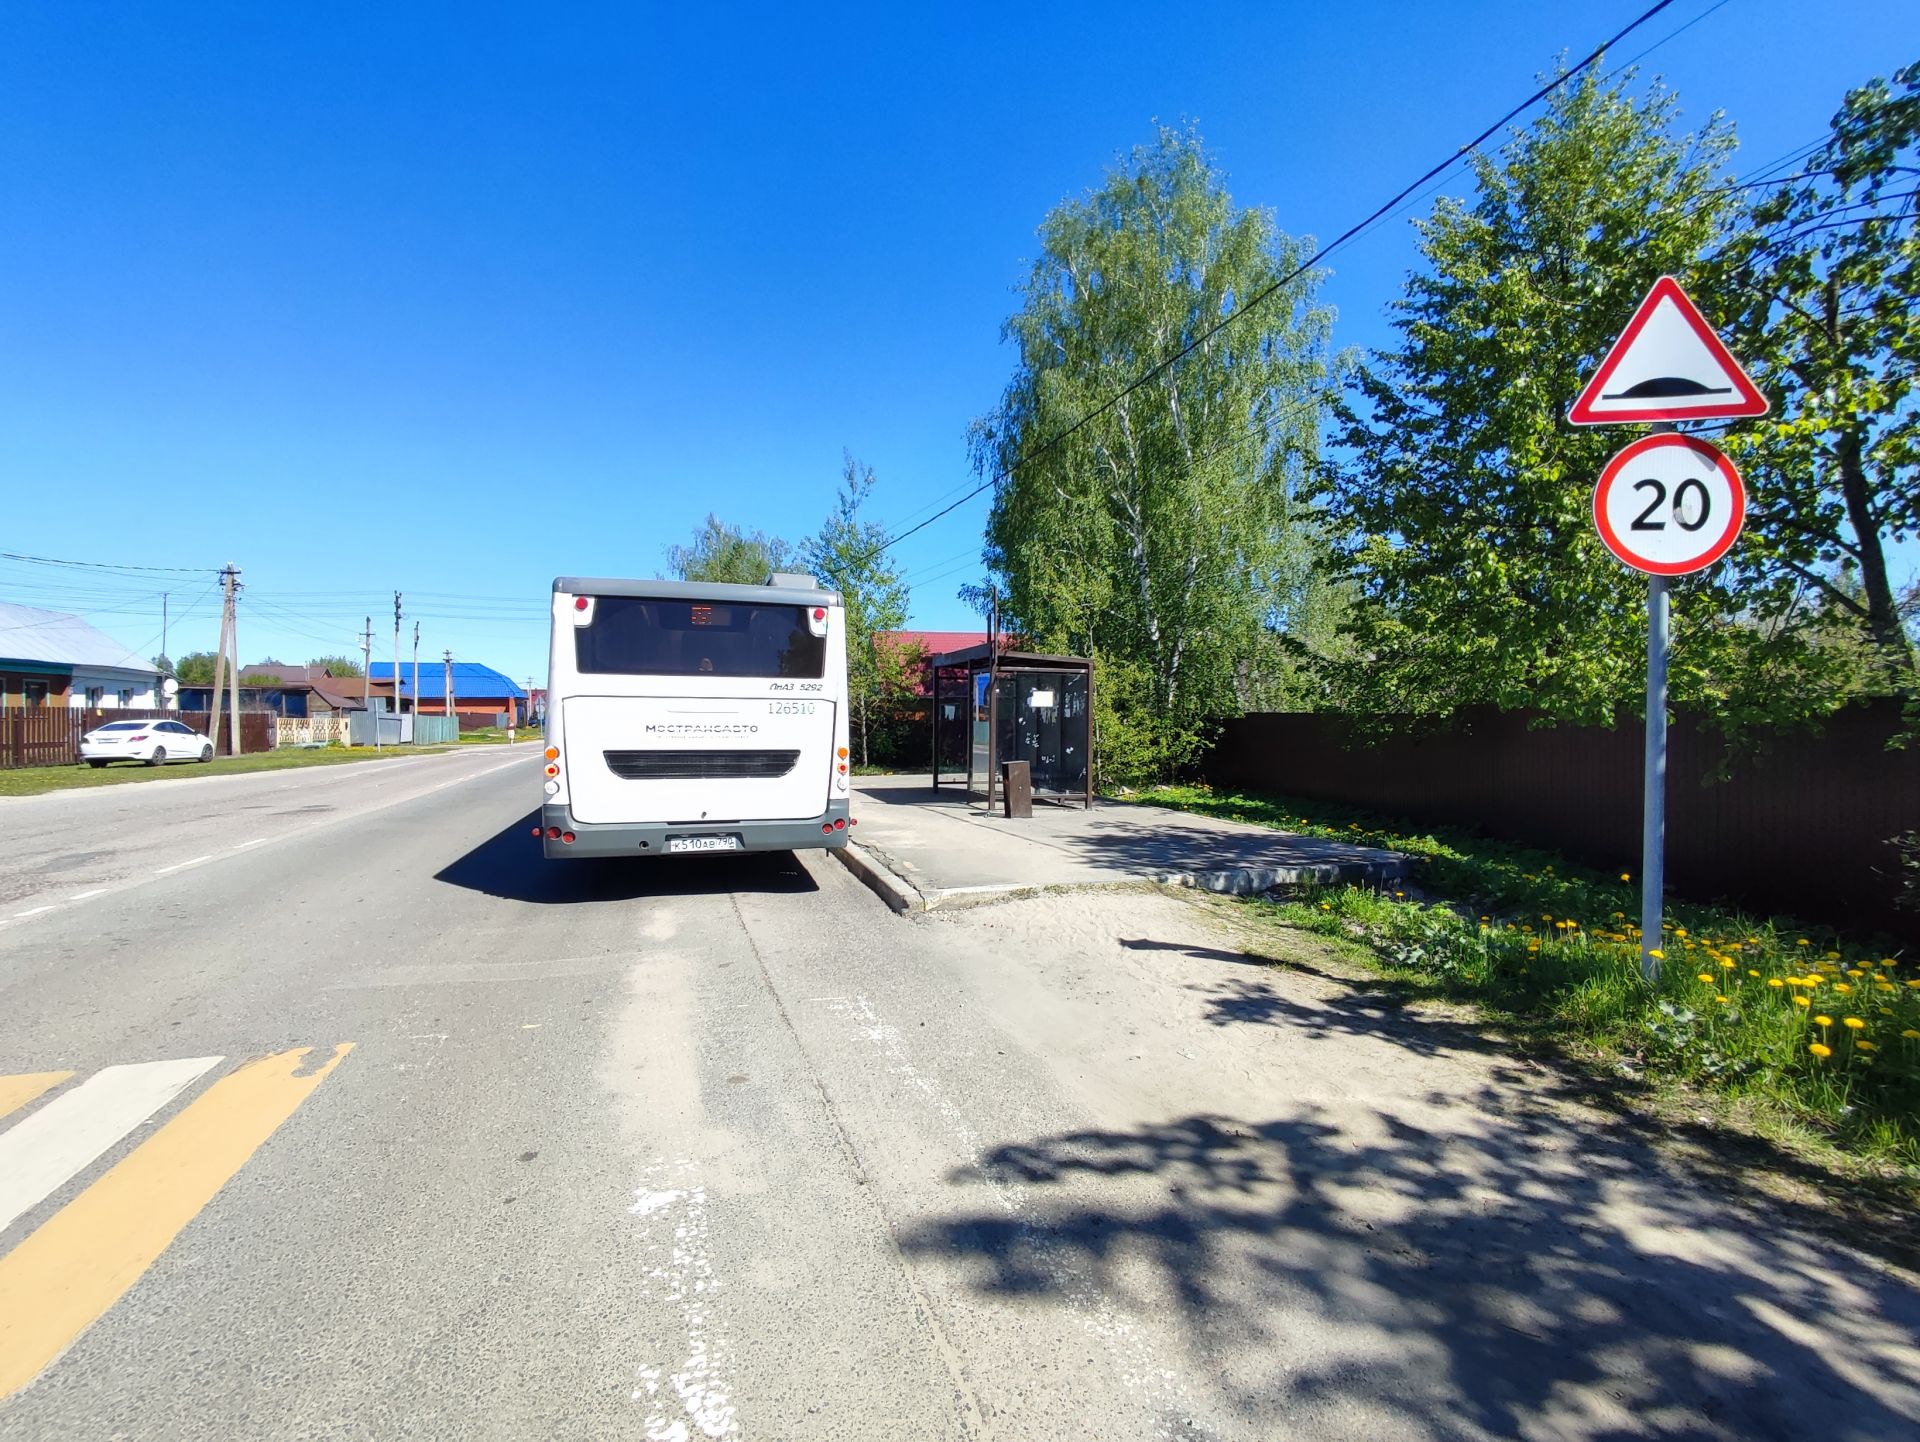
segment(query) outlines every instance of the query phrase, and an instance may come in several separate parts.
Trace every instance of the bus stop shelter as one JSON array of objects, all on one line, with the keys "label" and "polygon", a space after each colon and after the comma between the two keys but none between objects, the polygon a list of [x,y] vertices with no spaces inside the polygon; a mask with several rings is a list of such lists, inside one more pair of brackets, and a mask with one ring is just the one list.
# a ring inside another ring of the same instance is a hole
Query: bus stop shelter
[{"label": "bus stop shelter", "polygon": [[1093,666],[1091,659],[999,650],[985,642],[930,659],[933,786],[962,785],[970,793],[983,793],[992,807],[1003,761],[1027,761],[1034,796],[1059,802],[1078,800],[1090,808],[1093,799],[1092,734]]}]

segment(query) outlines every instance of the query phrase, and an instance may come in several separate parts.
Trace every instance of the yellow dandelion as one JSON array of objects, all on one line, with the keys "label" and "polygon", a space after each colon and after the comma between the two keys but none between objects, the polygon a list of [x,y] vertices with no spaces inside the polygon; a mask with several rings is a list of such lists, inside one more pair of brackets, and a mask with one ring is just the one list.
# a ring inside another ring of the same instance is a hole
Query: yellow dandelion
[{"label": "yellow dandelion", "polygon": [[1748,968],[1746,973],[1751,977],[1758,979],[1761,974],[1757,969]]},{"label": "yellow dandelion", "polygon": [[1803,996],[1794,996],[1792,999],[1794,1004],[1802,1008],[1806,1008],[1810,1007],[1810,1003],[1809,999]]},{"label": "yellow dandelion", "polygon": [[1796,940],[1796,945],[1802,947],[1806,947],[1811,944],[1804,938],[1801,938]]},{"label": "yellow dandelion", "polygon": [[1824,954],[1826,959],[1831,960],[1839,960],[1841,953],[1830,950]]},{"label": "yellow dandelion", "polygon": [[1920,979],[1910,979],[1904,984],[1911,989],[1920,989]]},{"label": "yellow dandelion", "polygon": [[1864,1028],[1866,1024],[1863,1019],[1853,1016],[1848,1016],[1843,1019],[1843,1025],[1852,1030],[1857,1031]]},{"label": "yellow dandelion", "polygon": [[1829,1027],[1832,1023],[1831,1017],[1824,1015],[1816,1015],[1812,1018],[1816,1024],[1822,1027]]},{"label": "yellow dandelion", "polygon": [[1851,983],[1841,982],[1834,983],[1834,990],[1842,994],[1848,994],[1852,992],[1853,988]]},{"label": "yellow dandelion", "polygon": [[1768,979],[1768,985],[1772,988],[1783,988],[1786,984],[1782,979],[1777,977]]},{"label": "yellow dandelion", "polygon": [[1698,975],[1698,980],[1704,984],[1711,984],[1715,981],[1712,973],[1703,972]]},{"label": "yellow dandelion", "polygon": [[1857,979],[1861,977],[1865,974],[1862,968],[1846,968],[1846,974],[1850,977]]},{"label": "yellow dandelion", "polygon": [[1912,1028],[1908,1028],[1903,1030],[1901,1034],[1903,1038],[1911,1040],[1920,1040],[1920,1029]]},{"label": "yellow dandelion", "polygon": [[1868,1040],[1861,1039],[1855,1042],[1856,1049],[1863,1052],[1871,1052],[1877,1050],[1876,1044]]},{"label": "yellow dandelion", "polygon": [[1831,1048],[1824,1043],[1814,1042],[1809,1045],[1810,1052],[1817,1057],[1824,1059],[1831,1056]]},{"label": "yellow dandelion", "polygon": [[1664,960],[1666,955],[1663,950],[1655,948],[1648,950],[1647,954],[1650,958]]},{"label": "yellow dandelion", "polygon": [[1730,1002],[1729,996],[1723,995],[1716,995],[1715,999],[1717,1003],[1726,1004]]},{"label": "yellow dandelion", "polygon": [[1623,873],[1620,874],[1620,880],[1623,882],[1628,882],[1632,879],[1630,873]]},{"label": "yellow dandelion", "polygon": [[1675,927],[1675,935],[1684,938],[1689,934],[1687,930],[1682,927]]},{"label": "yellow dandelion", "polygon": [[1732,959],[1723,957],[1719,962],[1719,966],[1724,970],[1732,969],[1737,965]]}]

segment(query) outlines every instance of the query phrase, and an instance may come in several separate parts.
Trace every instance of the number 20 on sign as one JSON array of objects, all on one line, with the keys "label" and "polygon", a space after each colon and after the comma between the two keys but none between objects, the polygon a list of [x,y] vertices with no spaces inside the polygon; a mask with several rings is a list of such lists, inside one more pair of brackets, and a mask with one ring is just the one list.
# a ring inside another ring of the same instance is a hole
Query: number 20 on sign
[{"label": "number 20 on sign", "polygon": [[1679,576],[1705,569],[1724,557],[1740,534],[1747,501],[1743,483],[1731,460],[1714,445],[1698,438],[1669,433],[1649,436],[1627,445],[1612,458],[1600,476],[1593,498],[1593,518],[1602,541],[1617,558],[1634,569],[1657,576]]}]

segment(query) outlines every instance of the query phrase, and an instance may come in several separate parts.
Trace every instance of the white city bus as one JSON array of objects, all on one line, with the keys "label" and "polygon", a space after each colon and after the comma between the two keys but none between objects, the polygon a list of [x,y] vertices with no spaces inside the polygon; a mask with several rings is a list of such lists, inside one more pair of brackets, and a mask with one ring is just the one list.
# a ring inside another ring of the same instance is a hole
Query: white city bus
[{"label": "white city bus", "polygon": [[553,584],[549,688],[545,716],[545,790],[538,832],[546,857],[641,856],[845,846],[850,822],[846,651],[842,599],[807,576],[776,575],[761,586],[562,577]]}]

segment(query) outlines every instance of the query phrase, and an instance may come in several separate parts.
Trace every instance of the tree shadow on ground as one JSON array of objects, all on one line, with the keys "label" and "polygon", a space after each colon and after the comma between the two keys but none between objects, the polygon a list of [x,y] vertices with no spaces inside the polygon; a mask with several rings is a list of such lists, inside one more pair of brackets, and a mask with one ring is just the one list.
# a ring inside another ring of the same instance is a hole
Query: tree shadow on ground
[{"label": "tree shadow on ground", "polygon": [[[1203,999],[1202,1018],[1215,1028],[1257,1027],[1313,1042],[1371,1037],[1426,1057],[1476,1055],[1493,1061],[1492,1081],[1523,1084],[1531,1096],[1583,1105],[1655,1138],[1684,1158],[1692,1180],[1733,1198],[1780,1193],[1781,1184],[1825,1196],[1829,1204],[1802,1214],[1803,1223],[1899,1265],[1920,1268],[1920,1226],[1913,1222],[1916,1198],[1911,1179],[1865,1171],[1843,1176],[1772,1139],[1679,1106],[1685,1090],[1661,1092],[1638,1067],[1604,1067],[1568,1047],[1566,1035],[1548,1018],[1516,1015],[1487,1019],[1480,996],[1434,981],[1342,975],[1296,960],[1145,941],[1123,941],[1131,949],[1160,950],[1236,962],[1236,970],[1184,984]],[[1339,988],[1290,989],[1286,980],[1297,972]],[[1887,1214],[1904,1217],[1905,1225],[1890,1228],[1872,1223]]]},{"label": "tree shadow on ground", "polygon": [[491,896],[535,904],[576,905],[660,897],[748,893],[804,893],[819,888],[793,852],[750,852],[731,855],[613,858],[547,859],[531,833],[539,813],[529,813],[438,870],[433,880]]},{"label": "tree shadow on ground", "polygon": [[1690,1185],[1655,1148],[1623,1127],[1586,1128],[1514,1102],[1517,1089],[1490,1085],[1464,1096],[1431,1095],[1388,1112],[1307,1102],[1258,1121],[1200,1113],[1130,1130],[1082,1130],[996,1146],[949,1180],[981,1200],[904,1234],[907,1253],[961,1269],[972,1286],[989,1295],[1066,1304],[1091,1287],[1147,1317],[1177,1311],[1199,1376],[1213,1377],[1224,1412],[1248,1419],[1252,1434],[1333,1437],[1779,1438],[1888,1439],[1920,1428],[1920,1298],[1907,1282],[1809,1238],[1778,1211],[1734,1207]]}]

